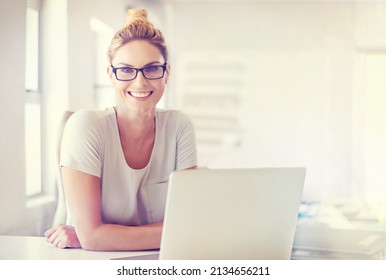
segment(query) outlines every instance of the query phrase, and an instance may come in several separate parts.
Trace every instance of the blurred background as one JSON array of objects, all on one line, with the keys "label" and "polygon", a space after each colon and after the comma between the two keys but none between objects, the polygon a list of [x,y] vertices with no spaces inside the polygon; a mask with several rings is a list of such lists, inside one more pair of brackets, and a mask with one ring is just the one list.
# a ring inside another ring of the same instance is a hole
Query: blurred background
[{"label": "blurred background", "polygon": [[122,25],[128,8],[143,8],[148,10],[150,20],[164,33],[169,47],[172,75],[160,107],[184,110],[192,119],[196,130],[199,166],[213,168],[291,166],[305,166],[307,170],[303,201],[329,203],[340,207],[353,217],[386,226],[386,1],[346,0],[157,0],[0,0],[0,120],[1,124],[0,151],[0,234],[38,235],[51,225],[57,202],[57,140],[60,121],[65,110],[78,110],[84,108],[104,108],[115,104],[114,94],[106,74],[106,50],[113,34]]}]

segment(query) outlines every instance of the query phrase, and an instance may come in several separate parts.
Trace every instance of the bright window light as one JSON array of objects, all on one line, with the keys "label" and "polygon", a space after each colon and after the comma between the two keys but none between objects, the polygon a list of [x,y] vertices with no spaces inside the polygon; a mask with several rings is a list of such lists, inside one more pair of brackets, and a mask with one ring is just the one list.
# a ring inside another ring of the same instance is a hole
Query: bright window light
[{"label": "bright window light", "polygon": [[39,92],[39,6],[37,1],[28,1],[28,5],[26,11],[26,44],[25,77],[26,100],[25,105],[25,167],[26,175],[25,187],[26,195],[29,196],[40,194],[43,190],[42,185],[42,149],[41,144],[42,138],[41,115],[41,96]]},{"label": "bright window light", "polygon": [[42,189],[41,170],[41,105],[38,103],[25,103],[25,142],[26,164],[26,195],[28,196],[35,195],[41,193]]}]

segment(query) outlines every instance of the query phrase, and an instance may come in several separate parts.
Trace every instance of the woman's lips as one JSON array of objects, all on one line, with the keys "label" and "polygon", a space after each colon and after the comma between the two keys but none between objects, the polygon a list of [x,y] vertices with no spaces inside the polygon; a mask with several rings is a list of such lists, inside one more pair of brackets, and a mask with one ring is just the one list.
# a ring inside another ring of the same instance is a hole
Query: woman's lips
[{"label": "woman's lips", "polygon": [[136,92],[132,91],[128,91],[128,94],[136,98],[145,98],[149,96],[154,92],[152,91],[148,91],[144,92],[146,91]]}]

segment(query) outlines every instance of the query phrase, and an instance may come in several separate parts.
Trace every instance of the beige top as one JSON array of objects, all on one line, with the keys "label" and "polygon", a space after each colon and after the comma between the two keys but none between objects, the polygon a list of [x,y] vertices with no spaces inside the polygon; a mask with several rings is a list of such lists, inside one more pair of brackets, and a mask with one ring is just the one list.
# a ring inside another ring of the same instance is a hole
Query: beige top
[{"label": "beige top", "polygon": [[186,169],[197,165],[195,137],[192,123],[186,115],[179,111],[157,109],[155,118],[156,134],[153,150],[148,165],[142,169],[132,169],[127,164],[121,146],[115,113],[113,107],[105,110],[82,110],[73,114],[66,124],[63,137],[61,151],[61,166],[65,166],[99,177],[101,181],[102,209],[103,222],[126,225],[139,225],[156,222],[163,221],[169,175],[175,170]]}]

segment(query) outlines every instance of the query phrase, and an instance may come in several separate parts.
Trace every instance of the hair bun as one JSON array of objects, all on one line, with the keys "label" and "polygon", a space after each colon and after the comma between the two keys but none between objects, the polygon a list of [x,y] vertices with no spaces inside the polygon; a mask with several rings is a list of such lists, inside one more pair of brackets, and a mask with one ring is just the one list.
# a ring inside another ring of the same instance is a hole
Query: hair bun
[{"label": "hair bun", "polygon": [[144,22],[148,22],[147,13],[147,11],[143,9],[129,9],[127,13],[126,19],[124,25],[124,26],[128,26],[137,21]]},{"label": "hair bun", "polygon": [[123,26],[117,31],[112,39],[107,51],[108,58],[111,64],[117,50],[124,45],[134,40],[142,40],[147,41],[157,47],[160,51],[166,63],[168,59],[168,54],[166,45],[165,40],[162,33],[159,29],[155,28],[153,24],[148,20],[148,15],[146,10],[140,9],[128,9],[125,20]]}]

